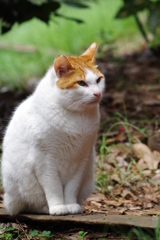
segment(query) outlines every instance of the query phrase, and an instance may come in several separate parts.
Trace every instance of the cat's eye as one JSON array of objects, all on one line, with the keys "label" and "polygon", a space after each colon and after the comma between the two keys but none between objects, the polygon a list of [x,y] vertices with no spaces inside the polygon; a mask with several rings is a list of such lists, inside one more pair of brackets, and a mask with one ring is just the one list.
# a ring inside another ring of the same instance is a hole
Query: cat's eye
[{"label": "cat's eye", "polygon": [[81,80],[82,81],[77,81],[78,85],[85,87],[89,87],[88,86],[85,81]]},{"label": "cat's eye", "polygon": [[99,77],[96,82],[97,82],[97,84],[101,81],[102,77]]}]

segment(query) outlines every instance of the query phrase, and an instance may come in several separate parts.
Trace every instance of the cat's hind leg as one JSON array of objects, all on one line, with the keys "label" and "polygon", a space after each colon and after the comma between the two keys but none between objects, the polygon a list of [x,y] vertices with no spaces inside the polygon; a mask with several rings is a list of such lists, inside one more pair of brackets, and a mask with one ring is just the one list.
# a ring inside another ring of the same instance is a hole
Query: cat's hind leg
[{"label": "cat's hind leg", "polygon": [[15,215],[25,210],[26,208],[26,203],[24,202],[19,194],[11,195],[9,193],[5,193],[4,196],[4,204],[6,208],[10,215]]},{"label": "cat's hind leg", "polygon": [[27,212],[33,213],[44,214],[49,214],[49,209],[47,204],[41,207],[38,207],[34,205],[33,206],[31,205],[28,207]]}]

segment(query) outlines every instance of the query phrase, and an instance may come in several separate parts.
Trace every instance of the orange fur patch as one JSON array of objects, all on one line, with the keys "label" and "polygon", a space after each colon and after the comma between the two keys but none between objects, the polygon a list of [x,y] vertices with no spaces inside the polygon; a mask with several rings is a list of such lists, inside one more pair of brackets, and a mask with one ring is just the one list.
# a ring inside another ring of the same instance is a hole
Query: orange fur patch
[{"label": "orange fur patch", "polygon": [[103,76],[103,75],[97,68],[94,64],[94,62],[87,57],[89,56],[83,55],[79,56],[73,56],[67,57],[68,61],[70,62],[74,69],[74,70],[69,71],[66,76],[59,78],[59,80],[57,82],[57,86],[62,89],[67,89],[76,88],[80,86],[77,83],[77,81],[84,80],[85,82],[86,69],[92,70],[93,72],[97,74],[97,77]]}]

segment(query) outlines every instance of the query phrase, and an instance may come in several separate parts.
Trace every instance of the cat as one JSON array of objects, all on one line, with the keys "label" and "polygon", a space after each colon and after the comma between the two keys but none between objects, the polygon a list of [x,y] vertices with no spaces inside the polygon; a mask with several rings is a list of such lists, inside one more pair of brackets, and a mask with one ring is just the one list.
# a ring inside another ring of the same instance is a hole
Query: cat
[{"label": "cat", "polygon": [[33,94],[20,104],[14,113],[5,133],[3,144],[2,165],[2,181],[4,192],[4,203],[7,210],[10,215],[15,215],[21,212],[29,212],[56,215],[76,214],[81,212],[81,208],[86,198],[90,195],[94,188],[95,141],[99,124],[99,105],[105,85],[105,80],[103,75],[95,64],[95,56],[97,49],[97,44],[94,42],[81,56],[70,56],[58,55],[55,59],[53,64],[38,85]]}]

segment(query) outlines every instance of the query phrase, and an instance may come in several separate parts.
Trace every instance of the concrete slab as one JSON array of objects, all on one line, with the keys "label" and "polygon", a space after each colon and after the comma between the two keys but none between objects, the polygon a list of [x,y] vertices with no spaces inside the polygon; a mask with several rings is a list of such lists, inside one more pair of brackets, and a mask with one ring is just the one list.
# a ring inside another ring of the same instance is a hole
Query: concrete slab
[{"label": "concrete slab", "polygon": [[51,223],[57,225],[64,223],[71,224],[80,224],[91,225],[102,226],[106,225],[113,226],[126,226],[131,227],[133,226],[145,228],[156,228],[158,223],[160,224],[158,221],[158,217],[154,216],[141,216],[113,215],[97,214],[89,215],[83,215],[79,214],[75,215],[57,216],[46,215],[26,214],[19,214],[16,216],[12,217],[8,215],[5,209],[0,209],[0,218],[1,220],[10,221],[16,220],[25,222],[32,221],[39,223]]}]

